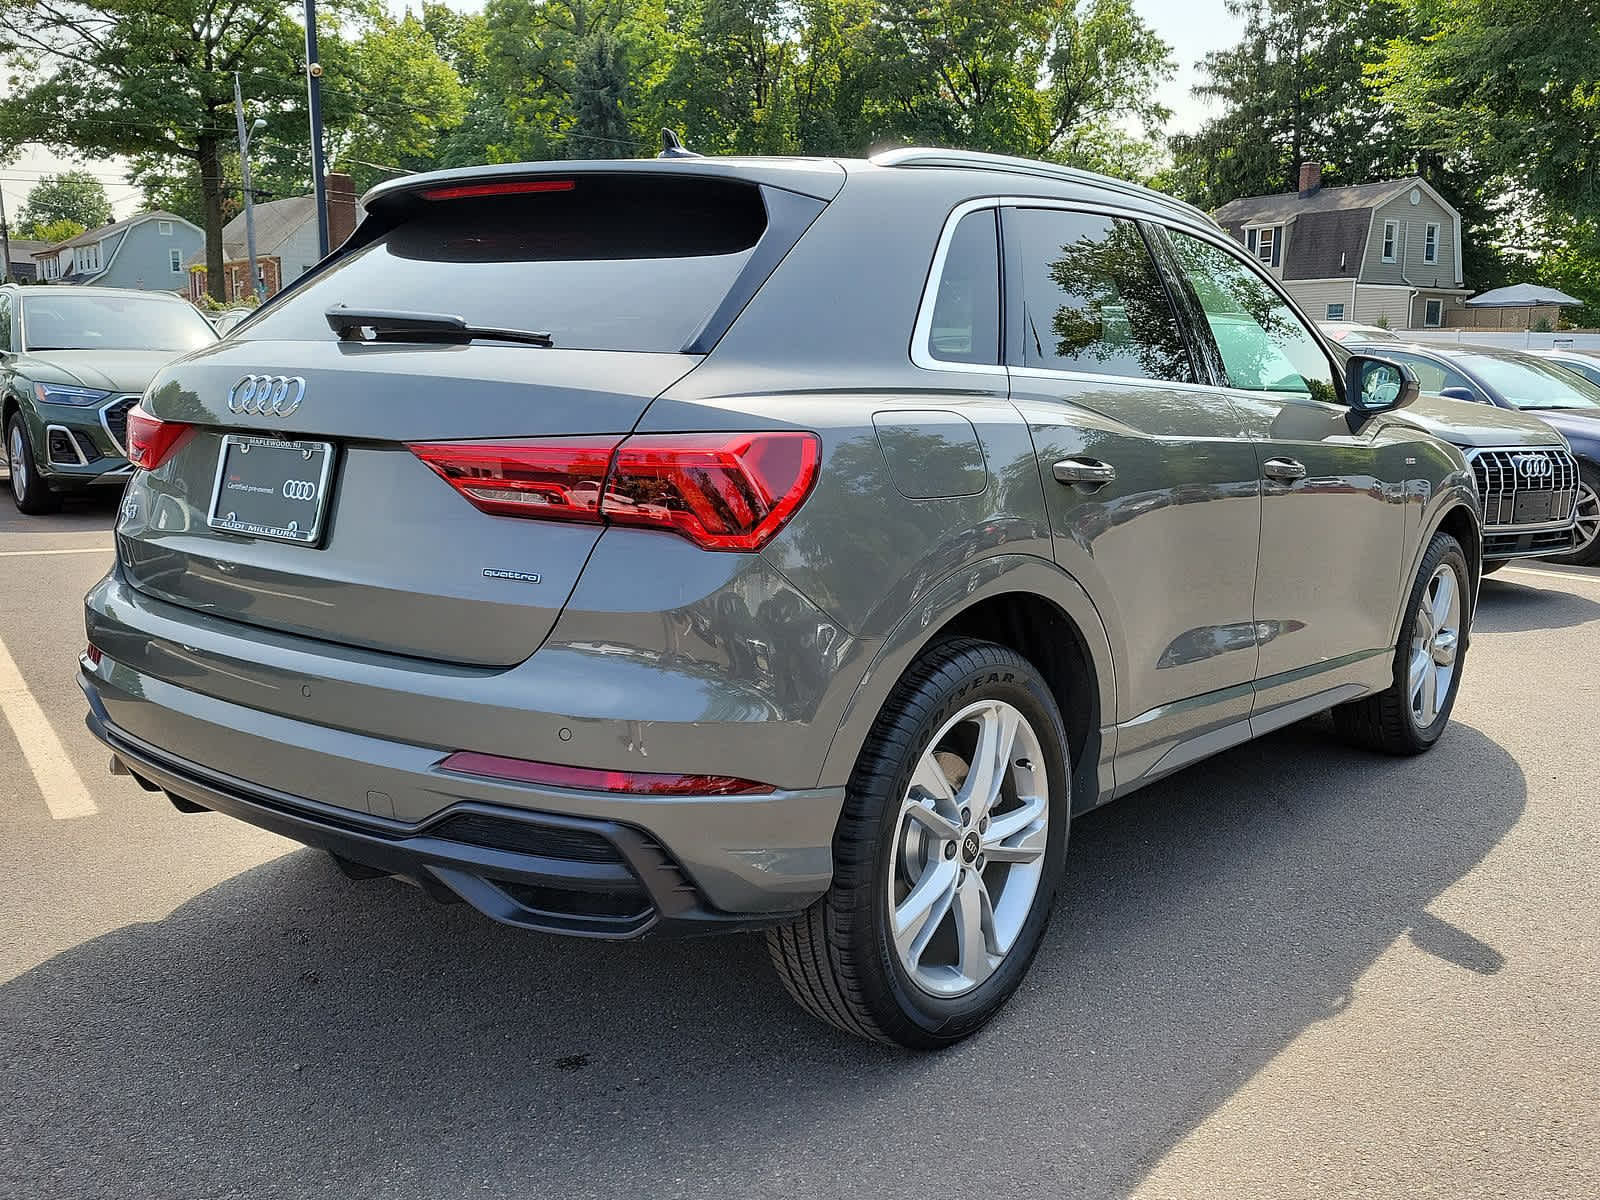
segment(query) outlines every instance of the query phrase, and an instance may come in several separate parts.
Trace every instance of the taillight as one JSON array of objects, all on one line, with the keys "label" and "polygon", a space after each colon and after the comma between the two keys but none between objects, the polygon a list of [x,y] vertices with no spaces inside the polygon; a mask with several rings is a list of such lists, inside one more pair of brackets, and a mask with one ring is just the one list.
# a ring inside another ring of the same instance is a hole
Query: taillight
[{"label": "taillight", "polygon": [[149,413],[140,402],[128,411],[126,429],[127,457],[134,466],[146,470],[155,470],[167,457],[190,427],[188,424],[162,420]]},{"label": "taillight", "polygon": [[576,185],[574,180],[527,180],[438,186],[423,190],[421,194],[425,199],[434,200],[473,198],[573,191]]},{"label": "taillight", "polygon": [[481,510],[498,515],[568,520],[598,520],[601,492],[612,455],[620,438],[602,439],[545,439],[527,442],[431,443],[410,446],[416,455]]},{"label": "taillight", "polygon": [[813,433],[777,432],[641,435],[618,439],[545,439],[517,442],[433,443],[410,446],[414,453],[479,509],[498,515],[616,523],[673,532],[708,550],[757,551],[772,539],[804,501],[816,479],[821,444]]},{"label": "taillight", "polygon": [[576,767],[531,761],[496,755],[462,751],[450,754],[438,764],[440,770],[552,787],[643,795],[750,795],[771,793],[774,789],[769,785],[739,778],[712,775],[634,772]]}]

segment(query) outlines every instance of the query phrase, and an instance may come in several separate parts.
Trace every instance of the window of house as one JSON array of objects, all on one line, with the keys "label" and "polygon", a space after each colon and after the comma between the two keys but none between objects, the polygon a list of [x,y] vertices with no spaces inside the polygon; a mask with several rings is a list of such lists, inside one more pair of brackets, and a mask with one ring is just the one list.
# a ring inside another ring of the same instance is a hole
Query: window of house
[{"label": "window of house", "polygon": [[1253,228],[1245,230],[1245,241],[1246,247],[1250,252],[1254,253],[1257,246],[1257,230]]},{"label": "window of house", "polygon": [[1396,262],[1397,223],[1393,221],[1385,221],[1383,228],[1382,262]]},{"label": "window of house", "polygon": [[1271,263],[1275,257],[1276,235],[1277,229],[1269,227],[1261,230],[1259,234],[1257,248],[1257,256],[1261,261]]},{"label": "window of house", "polygon": [[1424,326],[1429,327],[1438,327],[1442,325],[1442,313],[1443,301],[1439,299],[1427,299],[1425,303]]},{"label": "window of house", "polygon": [[98,271],[101,267],[101,248],[99,243],[82,247],[76,251],[77,269],[82,272]]},{"label": "window of house", "polygon": [[1439,233],[1439,224],[1429,222],[1426,226],[1423,261],[1430,264],[1437,262],[1438,239]]},{"label": "window of house", "polygon": [[928,337],[928,353],[934,358],[943,361],[996,365],[999,361],[1000,313],[999,266],[995,209],[984,209],[966,214],[957,226],[948,247],[935,295]]},{"label": "window of house", "polygon": [[179,273],[182,269],[182,253],[180,249],[176,248],[172,248],[169,252],[169,260],[170,270],[174,273]]},{"label": "window of house", "polygon": [[171,236],[173,231],[173,223],[170,221],[163,220],[158,222],[158,232],[160,236]]},{"label": "window of house", "polygon": [[1020,366],[1188,383],[1195,379],[1181,327],[1141,232],[1133,222],[1106,216],[1049,209],[1007,209],[1003,217],[1008,259],[1014,252],[1020,269],[1023,311],[1018,315],[1022,342]]},{"label": "window of house", "polygon": [[1174,230],[1170,235],[1176,258],[1203,312],[1225,367],[1231,388],[1295,395],[1323,402],[1338,402],[1339,392],[1332,365],[1313,334],[1267,281],[1246,263],[1216,245]]},{"label": "window of house", "polygon": [[1326,306],[1326,319],[1329,321],[1344,321],[1345,305],[1342,303],[1331,303]]}]

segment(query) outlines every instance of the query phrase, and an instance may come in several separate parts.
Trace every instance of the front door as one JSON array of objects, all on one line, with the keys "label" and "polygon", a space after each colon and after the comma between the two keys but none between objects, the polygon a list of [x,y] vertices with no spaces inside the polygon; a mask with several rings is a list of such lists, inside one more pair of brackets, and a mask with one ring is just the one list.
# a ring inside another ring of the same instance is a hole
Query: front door
[{"label": "front door", "polygon": [[1117,653],[1117,783],[1120,788],[1244,736],[1257,662],[1252,607],[1260,526],[1259,469],[1236,410],[1219,389],[1198,382],[1190,347],[1140,228],[1132,221],[1096,213],[1041,206],[1010,208],[1003,213],[1008,303],[1007,337],[1013,400],[1030,425],[1043,481],[1057,561],[1085,587],[1100,610]]},{"label": "front door", "polygon": [[1227,378],[1229,396],[1256,445],[1263,481],[1260,552],[1254,608],[1259,646],[1256,714],[1303,700],[1316,708],[1332,689],[1352,692],[1381,676],[1393,655],[1393,624],[1400,600],[1405,538],[1408,438],[1387,438],[1381,419],[1353,423],[1342,399],[1342,379],[1323,347],[1269,280],[1238,254],[1212,241],[1169,230],[1174,257],[1203,313]]}]

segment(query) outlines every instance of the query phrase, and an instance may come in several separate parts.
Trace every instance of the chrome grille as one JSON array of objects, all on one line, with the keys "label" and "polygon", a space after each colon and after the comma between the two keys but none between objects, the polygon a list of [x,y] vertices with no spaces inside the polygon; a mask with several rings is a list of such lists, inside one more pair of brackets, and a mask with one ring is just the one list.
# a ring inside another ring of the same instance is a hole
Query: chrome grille
[{"label": "chrome grille", "polygon": [[1485,533],[1498,530],[1535,528],[1571,522],[1575,510],[1579,475],[1576,460],[1565,450],[1554,448],[1493,448],[1470,451],[1469,459],[1483,508]]}]

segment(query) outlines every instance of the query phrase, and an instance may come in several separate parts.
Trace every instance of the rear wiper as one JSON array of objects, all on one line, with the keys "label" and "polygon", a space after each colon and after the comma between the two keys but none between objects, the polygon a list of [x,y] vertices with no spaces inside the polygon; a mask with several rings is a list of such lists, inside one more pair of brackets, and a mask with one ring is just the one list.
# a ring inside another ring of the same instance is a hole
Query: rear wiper
[{"label": "rear wiper", "polygon": [[417,342],[451,344],[465,344],[475,340],[499,340],[550,348],[555,345],[550,332],[501,329],[470,326],[459,316],[406,311],[360,310],[336,306],[327,310],[325,316],[330,327],[341,340],[363,342]]}]

